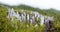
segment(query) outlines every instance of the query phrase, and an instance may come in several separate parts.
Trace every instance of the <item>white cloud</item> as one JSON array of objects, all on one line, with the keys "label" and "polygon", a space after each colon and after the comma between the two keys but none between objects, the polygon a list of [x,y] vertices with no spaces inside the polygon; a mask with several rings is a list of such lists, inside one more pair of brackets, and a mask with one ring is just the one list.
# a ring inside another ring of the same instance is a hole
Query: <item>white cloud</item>
[{"label": "white cloud", "polygon": [[42,8],[43,9],[54,8],[60,10],[60,0],[0,0],[0,2],[5,3],[11,5],[24,4],[29,5],[35,7]]}]

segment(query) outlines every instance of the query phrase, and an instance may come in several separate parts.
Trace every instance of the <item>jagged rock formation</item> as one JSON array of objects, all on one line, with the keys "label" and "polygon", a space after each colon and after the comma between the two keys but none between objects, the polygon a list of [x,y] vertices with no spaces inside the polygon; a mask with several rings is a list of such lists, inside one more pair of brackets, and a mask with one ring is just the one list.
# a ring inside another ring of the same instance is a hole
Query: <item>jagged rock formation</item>
[{"label": "jagged rock formation", "polygon": [[44,18],[48,17],[49,16],[44,16],[37,12],[31,11],[29,12],[31,13],[26,13],[28,12],[24,10],[20,10],[22,11],[19,15],[18,10],[16,13],[13,8],[11,10],[9,7],[8,11],[9,11],[8,17],[12,18],[12,21],[14,21],[14,17],[18,18],[16,19],[19,20],[21,22],[27,21],[28,23],[37,24],[38,20],[42,26],[44,22]]}]

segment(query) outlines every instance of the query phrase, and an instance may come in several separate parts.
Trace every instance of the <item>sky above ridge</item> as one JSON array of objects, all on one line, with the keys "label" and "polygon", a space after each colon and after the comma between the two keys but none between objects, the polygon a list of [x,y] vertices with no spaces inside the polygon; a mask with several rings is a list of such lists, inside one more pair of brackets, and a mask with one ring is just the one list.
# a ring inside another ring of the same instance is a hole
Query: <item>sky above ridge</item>
[{"label": "sky above ridge", "polygon": [[2,3],[10,5],[14,5],[25,4],[30,6],[35,7],[42,9],[46,9],[53,8],[59,10],[60,10],[60,0],[0,0],[0,3]]}]

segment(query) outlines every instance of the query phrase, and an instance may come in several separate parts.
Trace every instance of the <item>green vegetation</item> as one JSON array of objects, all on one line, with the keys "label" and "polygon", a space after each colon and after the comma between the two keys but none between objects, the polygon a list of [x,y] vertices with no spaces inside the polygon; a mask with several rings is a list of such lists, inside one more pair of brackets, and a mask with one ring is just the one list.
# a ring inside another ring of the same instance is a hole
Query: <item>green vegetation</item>
[{"label": "green vegetation", "polygon": [[[52,16],[54,16],[54,22],[55,26],[54,24],[55,28],[59,29],[58,30],[58,32],[60,32],[60,11],[58,11],[54,9],[50,8],[52,9],[45,9],[47,10],[44,9],[34,8],[30,6],[25,5],[13,6],[3,5],[5,6],[0,6],[0,32],[44,32],[45,30],[45,25],[41,26],[39,26],[35,27],[34,25],[27,23],[19,23],[21,22],[15,19],[14,23],[11,22],[11,18],[7,19],[9,18],[6,18],[8,13],[8,9],[5,7],[7,6],[11,8],[15,8],[14,9],[19,11],[19,13],[21,13],[21,9],[27,10],[27,13],[29,13],[29,11],[36,11],[43,15]],[[1,5],[1,4],[0,3],[0,5]]]}]

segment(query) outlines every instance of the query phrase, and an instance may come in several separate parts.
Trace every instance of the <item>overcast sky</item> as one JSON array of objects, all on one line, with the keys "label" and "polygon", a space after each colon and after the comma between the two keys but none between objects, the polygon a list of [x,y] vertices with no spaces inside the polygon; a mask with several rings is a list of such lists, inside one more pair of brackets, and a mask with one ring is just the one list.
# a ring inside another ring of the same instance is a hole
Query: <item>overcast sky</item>
[{"label": "overcast sky", "polygon": [[60,10],[60,0],[0,0],[1,3],[10,4],[8,5],[12,5],[25,4],[30,6],[37,7],[42,9],[46,9],[53,8],[59,10]]}]

